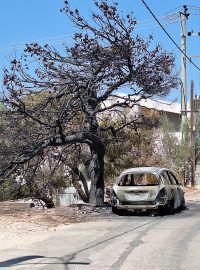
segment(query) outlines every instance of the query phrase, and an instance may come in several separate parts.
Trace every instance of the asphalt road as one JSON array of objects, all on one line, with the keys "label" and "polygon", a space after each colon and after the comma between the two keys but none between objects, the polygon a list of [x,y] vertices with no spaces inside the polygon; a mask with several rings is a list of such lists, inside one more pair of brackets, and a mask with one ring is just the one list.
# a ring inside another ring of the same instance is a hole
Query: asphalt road
[{"label": "asphalt road", "polygon": [[87,223],[75,224],[61,227],[43,238],[39,236],[34,242],[18,243],[5,249],[3,243],[1,243],[0,252],[0,269],[13,269],[30,270],[34,269],[61,270],[99,270],[122,270],[177,270],[181,269],[200,270],[200,201],[188,201],[186,210],[179,212],[172,216],[160,216],[156,217],[142,216],[116,216],[111,214],[110,218]]}]

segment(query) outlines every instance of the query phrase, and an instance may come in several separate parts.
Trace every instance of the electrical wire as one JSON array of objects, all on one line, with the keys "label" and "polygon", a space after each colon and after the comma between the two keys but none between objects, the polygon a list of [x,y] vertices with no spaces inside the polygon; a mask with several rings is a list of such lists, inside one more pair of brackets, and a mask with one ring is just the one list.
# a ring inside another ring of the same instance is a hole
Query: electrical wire
[{"label": "electrical wire", "polygon": [[187,6],[191,9],[196,10],[200,10],[200,7],[194,6]]},{"label": "electrical wire", "polygon": [[[25,44],[36,42],[39,43],[48,43],[52,45],[53,44],[57,44],[57,43],[66,41],[67,38],[72,38],[68,36],[57,36],[59,37],[54,37],[43,39],[34,40],[30,40],[22,42],[19,42],[14,44],[0,45],[0,53],[7,51],[9,51],[15,49],[23,49]],[[165,25],[172,23],[176,23],[178,21],[179,15],[177,12],[172,14],[170,10],[167,14],[168,15],[159,16],[158,18],[163,21]],[[148,19],[146,20],[138,21],[135,28],[137,30],[141,30],[159,26],[153,21],[155,20],[151,19]],[[72,43],[72,39],[68,42]]]},{"label": "electrical wire", "polygon": [[182,6],[178,6],[178,7],[171,10],[164,14],[166,14],[166,15],[174,11],[179,9],[179,11]]},{"label": "electrical wire", "polygon": [[[157,25],[156,22],[152,19],[147,19],[149,20],[145,20],[137,22],[135,29],[135,30],[146,29],[156,27],[158,27],[158,23]],[[161,18],[159,19],[162,20],[164,25],[165,25],[178,22],[180,19],[179,13],[171,13],[166,16],[161,16],[157,18]]]},{"label": "electrical wire", "polygon": [[[169,16],[163,16],[159,18],[162,18],[164,25],[165,25],[178,22],[180,17],[178,13],[173,13],[175,14],[171,14],[169,18]],[[147,20],[145,21],[141,21],[137,22],[136,27],[136,29],[138,29],[142,27],[143,29],[146,28],[158,26],[158,25],[155,21],[151,20]]]},{"label": "electrical wire", "polygon": [[[147,26],[141,27],[143,26],[137,27],[135,27],[135,31],[146,30],[152,28],[159,27],[158,24],[152,24]],[[178,22],[178,20],[176,21],[171,22],[164,24],[166,25],[173,24]]]},{"label": "electrical wire", "polygon": [[[177,13],[167,13],[169,14],[162,16],[160,16],[157,18],[161,20],[170,19],[171,16],[174,16],[180,14],[176,12]],[[146,20],[138,21],[137,24],[148,24],[148,22],[151,23],[153,22],[153,19],[148,19]]]},{"label": "electrical wire", "polygon": [[[14,44],[10,44],[3,46],[0,47],[0,53],[13,50],[13,48],[18,49],[22,49],[24,48],[24,44],[29,43],[38,42],[42,43],[57,44],[60,42],[62,42],[66,41],[67,36],[60,36],[62,37],[50,38],[38,40],[34,40],[23,42],[19,42]],[[165,15],[157,17],[157,19],[162,20],[164,25],[166,25],[178,22],[180,17],[178,12],[173,13],[173,11],[178,10],[179,10],[181,6],[178,7],[173,9],[169,11]],[[143,30],[151,28],[158,27],[159,25],[153,22],[153,19],[148,19],[146,20],[138,21],[136,25],[135,30],[140,31],[138,30]],[[199,8],[195,6],[191,6],[191,7],[197,9],[195,10],[200,9],[200,6]],[[191,14],[194,15],[200,15],[198,14]],[[72,42],[71,40],[70,43]]]},{"label": "electrical wire", "polygon": [[194,65],[200,72],[200,68],[189,58],[191,57],[188,57],[186,53],[183,51],[182,50],[170,35],[163,26],[151,10],[144,0],[141,0],[147,9],[151,14],[157,22],[162,29],[166,34],[168,37],[177,48],[189,61],[192,65]]},{"label": "electrical wire", "polygon": [[[148,29],[158,27],[160,26],[157,24],[150,24],[147,26],[143,26],[135,27],[135,31],[139,31]],[[170,22],[163,24],[166,25],[173,24],[178,22],[178,20]]]},{"label": "electrical wire", "polygon": [[52,44],[56,44],[60,42],[65,42],[67,38],[68,39],[70,39],[67,41],[71,43],[72,41],[71,37],[67,36],[60,36],[59,38],[59,36],[55,38],[40,39],[38,40],[31,40],[23,42],[17,42],[19,43],[5,45],[0,47],[0,53],[7,51],[13,50],[13,48],[17,49],[21,49],[24,48],[25,44],[34,43],[34,42],[39,43],[50,43],[52,46]]}]

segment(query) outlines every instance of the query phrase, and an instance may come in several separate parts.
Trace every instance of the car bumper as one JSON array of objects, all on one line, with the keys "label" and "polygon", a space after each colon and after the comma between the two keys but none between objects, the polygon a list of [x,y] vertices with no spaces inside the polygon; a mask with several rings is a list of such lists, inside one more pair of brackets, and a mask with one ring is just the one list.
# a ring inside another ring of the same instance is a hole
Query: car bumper
[{"label": "car bumper", "polygon": [[117,209],[130,210],[146,210],[153,209],[157,209],[162,205],[117,205],[116,207]]}]

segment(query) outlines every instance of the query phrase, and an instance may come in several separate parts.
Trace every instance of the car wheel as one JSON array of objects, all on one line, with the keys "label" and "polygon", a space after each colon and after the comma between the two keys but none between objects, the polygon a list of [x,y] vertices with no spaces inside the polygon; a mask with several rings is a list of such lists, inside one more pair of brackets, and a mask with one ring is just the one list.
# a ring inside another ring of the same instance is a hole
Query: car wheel
[{"label": "car wheel", "polygon": [[184,210],[186,208],[185,203],[185,198],[183,197],[181,205],[181,209]]},{"label": "car wheel", "polygon": [[148,214],[149,212],[149,216],[154,217],[158,216],[159,214],[159,210],[149,210]]},{"label": "car wheel", "polygon": [[122,209],[117,209],[117,207],[112,207],[112,213],[115,214],[122,216],[127,214],[127,211]]},{"label": "car wheel", "polygon": [[118,214],[118,209],[116,207],[112,206],[112,213],[114,214]]},{"label": "car wheel", "polygon": [[172,199],[173,200],[169,201],[168,208],[167,210],[169,211],[167,211],[169,215],[173,215],[175,211],[174,208],[174,200]]}]

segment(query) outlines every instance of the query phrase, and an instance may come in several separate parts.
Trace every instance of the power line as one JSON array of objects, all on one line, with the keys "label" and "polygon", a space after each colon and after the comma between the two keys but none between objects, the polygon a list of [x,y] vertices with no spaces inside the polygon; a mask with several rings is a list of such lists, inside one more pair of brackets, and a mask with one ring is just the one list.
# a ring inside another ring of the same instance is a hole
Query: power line
[{"label": "power line", "polygon": [[[180,13],[177,12],[175,13],[168,13],[167,15],[161,16],[158,17],[159,20],[170,20],[172,16],[173,17],[176,16]],[[153,21],[153,19],[145,19],[147,20],[138,21],[137,24],[146,24],[154,22]]]},{"label": "power line", "polygon": [[[9,44],[2,46],[0,46],[0,53],[2,53],[6,51],[10,51],[14,49],[18,50],[24,48],[25,44],[28,43],[37,42],[42,43],[57,44],[57,43],[66,41],[67,36],[63,36],[59,37],[56,37],[44,39],[35,40],[31,40],[24,42],[20,42],[13,44]],[[178,8],[173,9],[164,15],[163,16],[159,16],[158,19],[163,21],[164,25],[175,23],[178,21],[179,14],[177,13],[179,12],[171,13],[174,11],[180,9],[181,6],[177,7]],[[156,27],[156,25],[157,24],[153,23],[153,19],[150,19],[146,20],[138,21],[136,26],[135,30],[144,30],[148,28]],[[192,62],[190,58],[187,59],[191,62]],[[72,40],[70,40],[70,43],[72,43]],[[199,7],[195,7],[196,9]],[[158,24],[162,27],[160,24],[160,23]],[[193,7],[195,6],[190,6]]]},{"label": "power line", "polygon": [[[150,28],[154,28],[159,27],[158,24],[150,24],[146,26],[143,26],[135,27],[135,30],[138,31],[142,30],[146,30]],[[171,22],[165,23],[165,25],[174,24],[178,22],[178,19],[177,21],[173,21]]]},{"label": "power line", "polygon": [[[72,42],[72,37],[68,36],[60,36],[56,37],[52,37],[43,39],[37,39],[31,40],[8,44],[0,44],[0,53],[4,52],[5,51],[9,51],[14,49],[19,50],[17,49],[21,49],[26,45],[24,44],[34,43],[32,42],[41,43],[57,44],[57,43],[66,41],[67,38],[71,40],[67,42],[73,43]],[[179,16],[178,12],[173,13],[170,11],[165,15],[159,16],[158,19],[163,21],[163,22],[166,26],[167,24],[176,23],[178,20]],[[147,20],[142,20],[137,22],[136,27],[135,29],[139,30],[157,26],[156,21],[155,23],[153,19],[145,19]],[[171,11],[178,9],[178,8],[174,9]]]},{"label": "power line", "polygon": [[174,40],[166,30],[154,14],[149,7],[145,2],[144,0],[141,0],[147,9],[151,14],[157,22],[162,29],[173,43],[184,56],[188,59],[191,64],[193,64],[200,72],[200,68],[189,58],[191,57],[189,57],[185,54]]},{"label": "power line", "polygon": [[187,6],[191,9],[196,10],[200,10],[200,7],[194,6]]},{"label": "power line", "polygon": [[164,14],[166,14],[167,15],[172,12],[176,10],[180,10],[181,6],[178,6],[178,7],[171,10]]},{"label": "power line", "polygon": [[15,49],[17,50],[20,49],[24,48],[25,44],[34,43],[34,42],[39,43],[45,44],[43,43],[55,44],[66,41],[68,38],[68,43],[70,42],[71,44],[72,40],[70,36],[57,36],[59,37],[54,37],[43,39],[34,40],[30,40],[22,42],[13,43],[13,44],[2,45],[0,48],[0,53],[5,51],[9,51]]},{"label": "power line", "polygon": [[[22,42],[23,41],[19,42],[10,44],[1,45],[0,43],[0,53],[2,53],[6,51],[10,51],[14,49],[17,50],[23,49],[25,45],[25,44],[34,43],[32,42],[42,43],[57,44],[57,43],[66,41],[66,38],[70,38],[71,40],[67,42],[73,43],[71,37],[67,36],[57,36],[59,37],[54,37],[43,39],[38,39],[30,40]],[[179,20],[179,16],[178,12],[173,13],[171,12],[180,8],[178,7],[170,11],[164,15],[158,17],[158,19],[163,21],[164,25],[175,23]],[[138,21],[136,25],[135,30],[144,30],[148,28],[157,27],[157,24],[152,20],[154,19],[148,19],[146,20]]]},{"label": "power line", "polygon": [[[146,20],[137,22],[135,29],[136,30],[146,29],[148,28],[159,27],[157,23],[152,19],[148,19],[150,20]],[[179,21],[180,17],[178,13],[173,13],[175,14],[170,14],[170,16],[162,16],[157,18],[161,18],[159,19],[162,20],[164,25],[172,24],[173,23],[177,23]]]},{"label": "power line", "polygon": [[[158,24],[150,24],[147,26],[143,26],[135,27],[135,31],[147,30],[147,29],[159,27]],[[168,23],[165,23],[165,25],[174,24],[178,22],[178,19],[177,21],[173,21]]]}]

